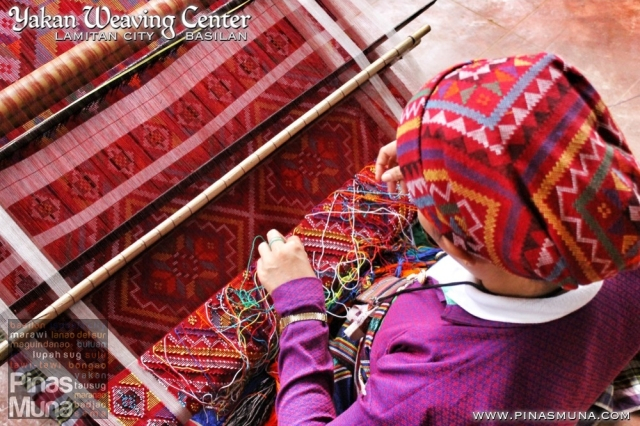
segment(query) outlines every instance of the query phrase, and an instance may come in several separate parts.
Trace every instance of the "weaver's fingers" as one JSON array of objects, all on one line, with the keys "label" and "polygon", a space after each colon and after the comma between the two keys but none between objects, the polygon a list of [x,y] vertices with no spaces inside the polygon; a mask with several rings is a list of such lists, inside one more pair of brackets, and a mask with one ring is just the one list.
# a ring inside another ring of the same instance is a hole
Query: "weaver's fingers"
[{"label": "weaver's fingers", "polygon": [[397,184],[400,184],[401,189],[401,193],[406,193],[406,187],[399,165],[389,169],[383,173],[381,177],[381,181],[387,183],[388,192],[392,193],[396,192],[397,188]]},{"label": "weaver's fingers", "polygon": [[396,159],[397,153],[396,141],[394,141],[382,147],[379,151],[375,166],[375,177],[377,181],[381,181],[383,173],[389,169],[397,165]]},{"label": "weaver's fingers", "polygon": [[274,247],[285,243],[286,241],[285,237],[277,230],[275,229],[270,229],[272,230],[268,231],[267,236],[268,243],[271,249],[275,248]]},{"label": "weaver's fingers", "polygon": [[279,231],[275,229],[272,229],[267,232],[267,240],[271,240],[273,238],[283,237],[283,234],[279,232]]},{"label": "weaver's fingers", "polygon": [[292,244],[292,245],[302,247],[300,248],[304,249],[304,245],[299,237],[295,235],[293,235],[287,238],[287,243]]},{"label": "weaver's fingers", "polygon": [[268,243],[266,242],[261,242],[258,247],[258,251],[259,253],[261,258],[267,257],[271,254],[271,250]]},{"label": "weaver's fingers", "polygon": [[402,174],[399,166],[394,166],[396,167],[391,168],[384,172],[381,176],[381,181],[384,182],[399,182],[403,180],[403,176]]}]

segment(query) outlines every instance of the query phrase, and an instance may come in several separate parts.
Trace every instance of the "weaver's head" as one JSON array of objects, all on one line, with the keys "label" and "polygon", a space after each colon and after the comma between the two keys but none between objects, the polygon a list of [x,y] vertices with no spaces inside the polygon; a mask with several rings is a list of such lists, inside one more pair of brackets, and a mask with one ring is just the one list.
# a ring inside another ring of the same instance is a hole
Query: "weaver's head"
[{"label": "weaver's head", "polygon": [[495,60],[480,60],[456,66],[437,75],[416,94],[405,109],[397,135],[398,161],[411,196],[434,229],[457,247],[482,258],[520,277],[545,281],[567,287],[595,282],[613,275],[621,270],[636,267],[640,262],[640,170],[604,103],[586,78],[553,54],[540,54]]}]

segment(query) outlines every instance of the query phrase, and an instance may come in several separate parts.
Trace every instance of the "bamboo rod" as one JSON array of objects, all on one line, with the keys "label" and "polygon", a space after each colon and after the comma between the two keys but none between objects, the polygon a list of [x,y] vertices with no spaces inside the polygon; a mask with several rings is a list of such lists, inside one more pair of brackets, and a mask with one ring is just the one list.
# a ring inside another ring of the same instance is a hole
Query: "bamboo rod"
[{"label": "bamboo rod", "polygon": [[[179,44],[186,40],[186,32],[181,32],[173,42],[165,44],[150,54],[145,56],[94,89],[86,93],[59,110],[44,118],[32,127],[22,132],[9,142],[0,147],[0,170],[2,166],[2,160],[7,156],[43,135],[77,113],[91,102],[101,99],[110,90],[114,89],[119,84],[137,73],[145,66],[163,57],[172,50],[176,49]],[[232,3],[227,3],[212,13],[232,14],[254,0],[236,0]],[[431,0],[392,29],[395,34],[415,19],[419,15],[435,4],[437,0]],[[355,57],[343,64],[326,77],[307,89],[304,93],[298,95],[299,97],[316,88],[330,78],[341,73],[345,69],[355,63]],[[366,56],[389,39],[388,34],[380,36],[361,52]],[[197,28],[190,33],[200,32],[201,28]],[[281,113],[285,108],[278,110],[274,115]],[[246,133],[242,138],[247,137]]]},{"label": "bamboo rod", "polygon": [[[151,43],[151,39],[126,41],[123,34],[131,30],[124,28],[114,30],[109,27],[104,30],[115,34],[115,40],[96,41],[90,40],[82,42],[0,91],[0,136],[6,134],[29,121],[55,103],[77,90],[108,69],[114,66],[147,44]],[[133,11],[130,15],[142,15],[144,11],[161,17],[178,14],[194,2],[190,0],[152,0]],[[95,67],[99,63],[103,63],[103,67]],[[161,30],[153,29],[156,33]]]},{"label": "bamboo rod", "polygon": [[0,362],[8,357],[11,347],[11,342],[25,341],[29,334],[51,321],[133,260],[161,238],[165,236],[219,195],[308,125],[312,123],[323,113],[334,106],[384,68],[419,44],[422,37],[430,31],[430,26],[426,25],[417,31],[367,67],[267,142],[180,209],[160,224],[95,271],[48,307],[17,331],[9,334],[8,340],[0,343]]}]

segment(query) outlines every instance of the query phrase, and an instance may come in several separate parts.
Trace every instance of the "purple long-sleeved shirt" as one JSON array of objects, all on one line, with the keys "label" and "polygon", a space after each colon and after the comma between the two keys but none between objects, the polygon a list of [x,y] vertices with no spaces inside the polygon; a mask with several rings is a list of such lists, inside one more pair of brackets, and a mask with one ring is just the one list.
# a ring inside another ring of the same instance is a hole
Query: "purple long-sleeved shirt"
[{"label": "purple long-sleeved shirt", "polygon": [[[484,320],[470,314],[456,304],[448,304],[443,291],[434,289],[400,295],[390,308],[372,346],[370,378],[366,385],[366,392],[344,413],[336,418],[332,402],[333,366],[328,347],[328,326],[318,321],[302,321],[288,325],[281,336],[279,362],[281,387],[276,406],[279,424],[387,425],[453,425],[474,424],[473,413],[490,410],[507,410],[518,416],[517,411],[586,411],[618,373],[640,349],[640,273],[632,270],[605,282],[599,292],[583,307],[559,319],[539,324],[522,324]],[[300,279],[286,283],[273,292],[275,309],[283,316],[304,312],[322,312],[324,308],[322,286],[317,279]],[[575,421],[554,421],[553,424],[575,424]]]}]

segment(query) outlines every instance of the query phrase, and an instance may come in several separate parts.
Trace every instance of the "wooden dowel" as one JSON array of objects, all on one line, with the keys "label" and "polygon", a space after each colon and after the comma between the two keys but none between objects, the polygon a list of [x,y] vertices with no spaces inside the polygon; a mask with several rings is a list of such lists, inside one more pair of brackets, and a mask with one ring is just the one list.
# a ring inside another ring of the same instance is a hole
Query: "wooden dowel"
[{"label": "wooden dowel", "polygon": [[[111,30],[107,30],[116,34],[116,39],[111,41],[86,41],[82,42],[0,91],[0,135],[4,135],[33,118],[55,103],[77,90],[151,41],[126,41],[123,34],[130,29]],[[150,15],[166,16],[178,14],[193,2],[189,0],[151,0],[150,2],[133,11],[131,15],[140,15],[146,9]],[[96,67],[97,63],[103,66]]]},{"label": "wooden dowel", "polygon": [[[308,125],[315,121],[320,115],[328,110],[325,104],[335,105],[394,60],[399,58],[418,44],[423,36],[431,30],[427,24],[394,48],[391,56],[387,53],[360,72],[327,97],[308,112],[296,120],[249,156],[187,204],[141,238],[86,278],[19,330],[9,334],[9,340],[0,343],[0,362],[9,355],[11,347],[10,342],[18,342],[24,340],[19,337],[53,320],[71,306],[66,299],[69,294],[74,301],[78,301],[146,250],[152,244],[185,221],[252,169],[258,165],[268,156]],[[144,249],[139,248],[144,244]]]}]

